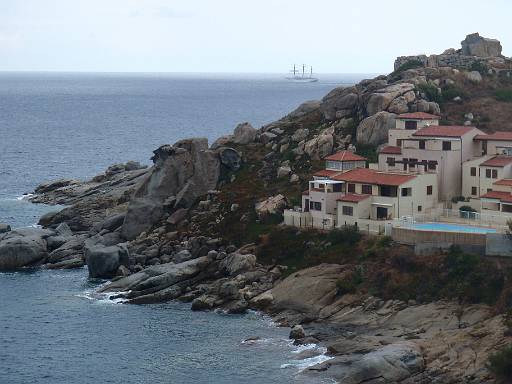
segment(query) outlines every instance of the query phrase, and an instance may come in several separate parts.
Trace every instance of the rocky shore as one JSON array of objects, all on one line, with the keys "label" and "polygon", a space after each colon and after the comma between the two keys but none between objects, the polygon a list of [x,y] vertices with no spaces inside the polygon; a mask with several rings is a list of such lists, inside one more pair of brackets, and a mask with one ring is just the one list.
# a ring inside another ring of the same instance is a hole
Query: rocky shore
[{"label": "rocky shore", "polygon": [[[333,262],[321,259],[301,265],[304,269],[267,257],[264,252],[272,228],[279,228],[279,212],[299,197],[311,174],[320,167],[322,158],[338,150],[349,148],[372,152],[384,142],[397,114],[419,111],[441,114],[450,119],[449,110],[464,101],[447,90],[498,80],[494,79],[477,80],[468,69],[442,66],[429,67],[427,61],[413,68],[402,67],[407,62],[402,59],[393,74],[363,81],[353,86],[336,88],[319,101],[308,101],[280,120],[258,129],[247,123],[239,124],[231,135],[220,138],[210,146],[205,138],[193,138],[162,146],[154,151],[151,168],[132,162],[115,165],[88,181],[62,180],[40,184],[31,200],[35,203],[66,205],[63,210],[43,215],[39,223],[43,228],[15,229],[0,225],[0,271],[27,267],[72,268],[87,266],[91,277],[111,279],[101,291],[134,304],[143,304],[174,300],[190,303],[192,310],[222,309],[230,313],[242,313],[251,308],[268,312],[281,324],[292,327],[291,337],[298,343],[322,343],[333,358],[307,370],[306,375],[332,378],[344,383],[472,383],[495,382],[486,365],[490,354],[509,342],[503,319],[491,306],[442,300],[382,299],[368,291],[340,292],[339,281],[353,273],[359,255],[344,255]],[[441,101],[432,97],[431,90],[453,96],[440,105]],[[314,246],[306,242],[299,247]]]}]

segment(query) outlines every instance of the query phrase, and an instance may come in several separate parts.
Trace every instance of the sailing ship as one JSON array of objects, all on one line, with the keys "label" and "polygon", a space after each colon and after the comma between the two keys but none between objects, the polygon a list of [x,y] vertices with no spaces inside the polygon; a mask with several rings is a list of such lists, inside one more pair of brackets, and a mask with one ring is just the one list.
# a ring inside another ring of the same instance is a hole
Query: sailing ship
[{"label": "sailing ship", "polygon": [[297,69],[295,64],[294,63],[293,70],[290,70],[290,76],[286,77],[287,81],[288,80],[299,82],[314,82],[318,81],[318,78],[313,77],[313,70],[311,65],[309,73],[306,72],[306,66],[304,63],[302,66],[302,73]]}]

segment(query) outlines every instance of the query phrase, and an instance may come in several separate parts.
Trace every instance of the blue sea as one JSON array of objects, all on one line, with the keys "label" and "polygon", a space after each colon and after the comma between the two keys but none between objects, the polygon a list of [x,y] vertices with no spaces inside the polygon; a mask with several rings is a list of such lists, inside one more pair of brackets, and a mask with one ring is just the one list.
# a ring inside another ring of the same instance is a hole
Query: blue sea
[{"label": "blue sea", "polygon": [[[61,178],[85,179],[99,173],[111,164],[133,160],[148,164],[153,151],[160,145],[195,136],[207,137],[211,142],[221,135],[231,133],[237,123],[248,121],[256,127],[280,118],[306,100],[319,99],[336,86],[353,84],[368,75],[323,75],[318,83],[291,83],[279,75],[25,73],[0,73],[0,222],[16,227],[34,225],[40,215],[54,208],[30,203],[20,197],[32,191],[40,182]],[[0,274],[0,383],[124,383],[235,383],[244,381],[252,383],[291,383],[312,382],[301,377],[300,370],[316,361],[301,358],[300,351],[287,341],[288,330],[273,326],[268,319],[256,314],[237,316],[191,312],[187,304],[127,305],[97,299],[91,294],[102,282],[88,280],[86,268],[72,271],[36,271]],[[244,339],[255,336],[262,338],[254,343],[242,343]]]}]

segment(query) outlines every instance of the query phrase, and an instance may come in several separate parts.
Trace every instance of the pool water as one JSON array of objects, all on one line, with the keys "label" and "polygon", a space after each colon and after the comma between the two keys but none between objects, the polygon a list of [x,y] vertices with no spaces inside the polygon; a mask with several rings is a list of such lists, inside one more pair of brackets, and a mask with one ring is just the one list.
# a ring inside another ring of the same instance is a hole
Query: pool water
[{"label": "pool water", "polygon": [[412,224],[413,228],[418,230],[433,231],[457,232],[468,233],[496,233],[496,229],[474,226],[463,225],[447,223],[439,223],[432,222],[428,223],[418,223]]}]

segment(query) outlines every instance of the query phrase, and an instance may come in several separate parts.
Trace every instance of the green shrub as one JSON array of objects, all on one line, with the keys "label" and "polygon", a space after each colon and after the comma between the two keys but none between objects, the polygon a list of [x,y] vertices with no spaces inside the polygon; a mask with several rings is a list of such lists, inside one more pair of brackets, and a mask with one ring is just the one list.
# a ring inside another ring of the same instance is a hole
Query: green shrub
[{"label": "green shrub", "polygon": [[459,211],[472,212],[476,212],[476,210],[470,206],[466,205],[459,207]]},{"label": "green shrub", "polygon": [[374,163],[378,162],[378,158],[377,147],[373,145],[369,144],[358,144],[356,150],[357,148],[356,153],[357,154],[366,158],[367,158],[368,162],[370,163]]},{"label": "green shrub", "polygon": [[350,293],[354,293],[355,292],[357,288],[355,283],[354,282],[351,278],[347,278],[343,279],[338,279],[336,282],[336,294],[340,296]]},{"label": "green shrub", "polygon": [[467,95],[465,91],[454,85],[450,85],[442,89],[442,101],[451,101],[456,97],[467,98]]},{"label": "green shrub", "polygon": [[424,66],[424,65],[420,60],[414,59],[412,59],[408,61],[399,66],[395,72],[396,73],[402,72],[410,69],[419,68]]},{"label": "green shrub", "polygon": [[427,100],[435,102],[439,104],[441,104],[443,100],[442,94],[441,94],[436,86],[430,83],[425,82],[421,82],[423,83],[420,83],[416,86],[418,90],[424,94]]},{"label": "green shrub", "polygon": [[496,99],[499,101],[508,102],[512,102],[512,89],[503,89],[499,90],[496,90],[494,94]]},{"label": "green shrub", "polygon": [[488,73],[488,69],[487,65],[481,62],[475,62],[471,64],[470,69],[473,71],[478,71],[481,75],[485,75]]},{"label": "green shrub", "polygon": [[327,241],[333,245],[345,244],[348,245],[355,245],[361,238],[361,234],[356,226],[347,225],[339,229],[334,229],[328,233],[327,237]]},{"label": "green shrub", "polygon": [[496,377],[503,380],[508,380],[512,379],[512,345],[509,345],[492,355],[489,359],[489,368],[491,372],[493,372]]}]

